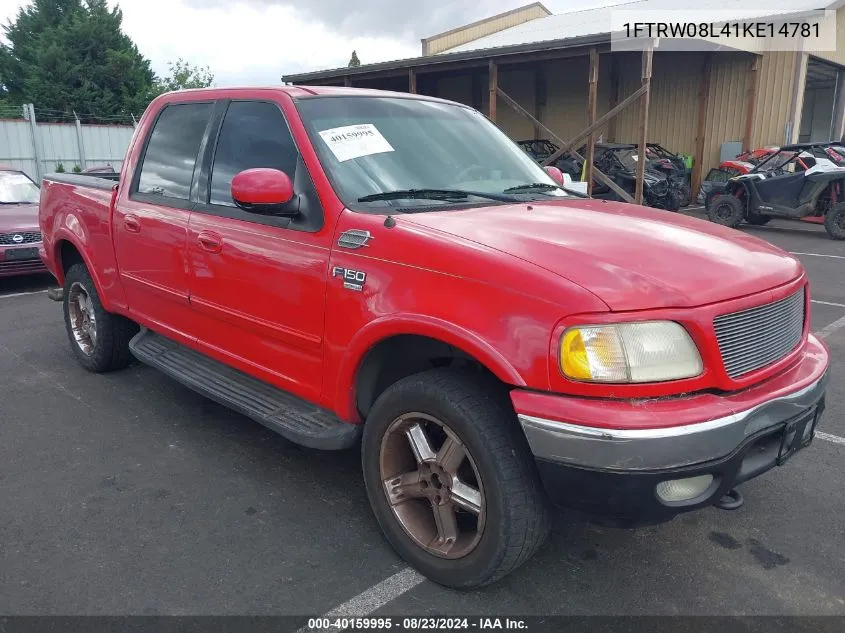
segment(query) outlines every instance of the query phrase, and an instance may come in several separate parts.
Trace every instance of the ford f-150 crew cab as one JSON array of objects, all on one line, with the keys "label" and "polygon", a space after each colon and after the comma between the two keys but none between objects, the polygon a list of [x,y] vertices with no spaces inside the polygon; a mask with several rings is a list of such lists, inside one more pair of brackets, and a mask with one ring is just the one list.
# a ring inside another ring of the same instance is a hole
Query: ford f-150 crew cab
[{"label": "ford f-150 crew cab", "polygon": [[373,511],[388,541],[405,559],[437,583],[469,588],[499,579],[530,557],[547,536],[550,501],[604,520],[630,525],[667,520],[684,511],[715,505],[730,509],[743,501],[735,486],[784,462],[810,443],[824,405],[828,352],[809,331],[809,280],[797,259],[763,241],[728,228],[659,210],[569,195],[557,171],[544,171],[480,113],[463,105],[424,96],[354,89],[287,86],[263,89],[212,89],[171,93],[155,99],[139,123],[116,182],[91,176],[55,175],[45,178],[40,199],[41,257],[63,288],[64,319],[72,348],[81,365],[94,373],[122,368],[132,356],[307,447],[338,450],[361,444],[363,478]]}]

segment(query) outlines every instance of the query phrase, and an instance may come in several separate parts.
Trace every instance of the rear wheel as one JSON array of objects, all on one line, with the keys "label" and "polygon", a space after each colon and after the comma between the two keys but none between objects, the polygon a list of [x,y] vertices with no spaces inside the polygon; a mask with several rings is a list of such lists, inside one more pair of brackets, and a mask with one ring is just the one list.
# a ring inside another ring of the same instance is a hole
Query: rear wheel
[{"label": "rear wheel", "polygon": [[455,588],[470,588],[497,581],[527,560],[546,539],[549,523],[547,503],[532,457],[512,410],[492,395],[489,384],[475,377],[449,369],[437,369],[406,378],[389,387],[377,400],[364,426],[362,457],[366,489],[377,520],[389,542],[403,558],[433,581]]},{"label": "rear wheel", "polygon": [[825,227],[830,237],[834,239],[841,240],[845,239],[845,203],[838,203],[829,209],[825,217]]},{"label": "rear wheel", "polygon": [[739,225],[743,218],[744,212],[744,203],[732,195],[726,194],[715,195],[711,200],[707,209],[709,220],[715,223],[733,228]]},{"label": "rear wheel", "polygon": [[101,303],[91,276],[84,264],[80,263],[73,266],[66,272],[63,297],[63,309],[66,327],[72,349],[79,363],[86,369],[93,372],[104,372],[122,368],[130,363],[129,341],[138,330],[138,326],[125,318],[105,311]]}]

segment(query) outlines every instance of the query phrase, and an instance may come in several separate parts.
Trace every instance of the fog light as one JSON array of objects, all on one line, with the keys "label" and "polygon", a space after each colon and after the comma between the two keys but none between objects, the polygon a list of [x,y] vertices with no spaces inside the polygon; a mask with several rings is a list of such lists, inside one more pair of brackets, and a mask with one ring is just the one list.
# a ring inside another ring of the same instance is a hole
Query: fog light
[{"label": "fog light", "polygon": [[660,482],[656,487],[656,494],[662,501],[669,502],[678,502],[690,500],[699,496],[710,486],[713,481],[713,475],[709,474],[694,477]]}]

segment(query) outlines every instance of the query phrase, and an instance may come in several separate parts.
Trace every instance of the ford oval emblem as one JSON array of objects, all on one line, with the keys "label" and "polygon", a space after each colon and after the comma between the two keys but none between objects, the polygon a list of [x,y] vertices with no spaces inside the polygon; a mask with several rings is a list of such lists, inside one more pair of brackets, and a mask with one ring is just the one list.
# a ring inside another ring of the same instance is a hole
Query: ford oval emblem
[{"label": "ford oval emblem", "polygon": [[15,234],[12,239],[12,241],[16,244],[20,244],[24,242],[24,238],[23,235],[19,234]]}]

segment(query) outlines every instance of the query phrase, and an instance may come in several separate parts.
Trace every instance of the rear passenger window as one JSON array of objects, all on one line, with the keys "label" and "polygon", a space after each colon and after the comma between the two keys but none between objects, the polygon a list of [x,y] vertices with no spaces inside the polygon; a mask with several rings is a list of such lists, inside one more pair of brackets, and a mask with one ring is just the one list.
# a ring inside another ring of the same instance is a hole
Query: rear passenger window
[{"label": "rear passenger window", "polygon": [[205,130],[212,113],[213,104],[209,103],[167,105],[158,118],[148,143],[141,168],[138,189],[138,193],[184,200],[189,199],[195,164]]},{"label": "rear passenger window", "polygon": [[228,109],[221,129],[215,154],[211,178],[210,204],[234,206],[231,194],[231,182],[233,177],[243,170],[260,167],[277,169],[285,172],[294,182],[298,152],[282,113],[277,105],[264,102],[232,102]]}]

